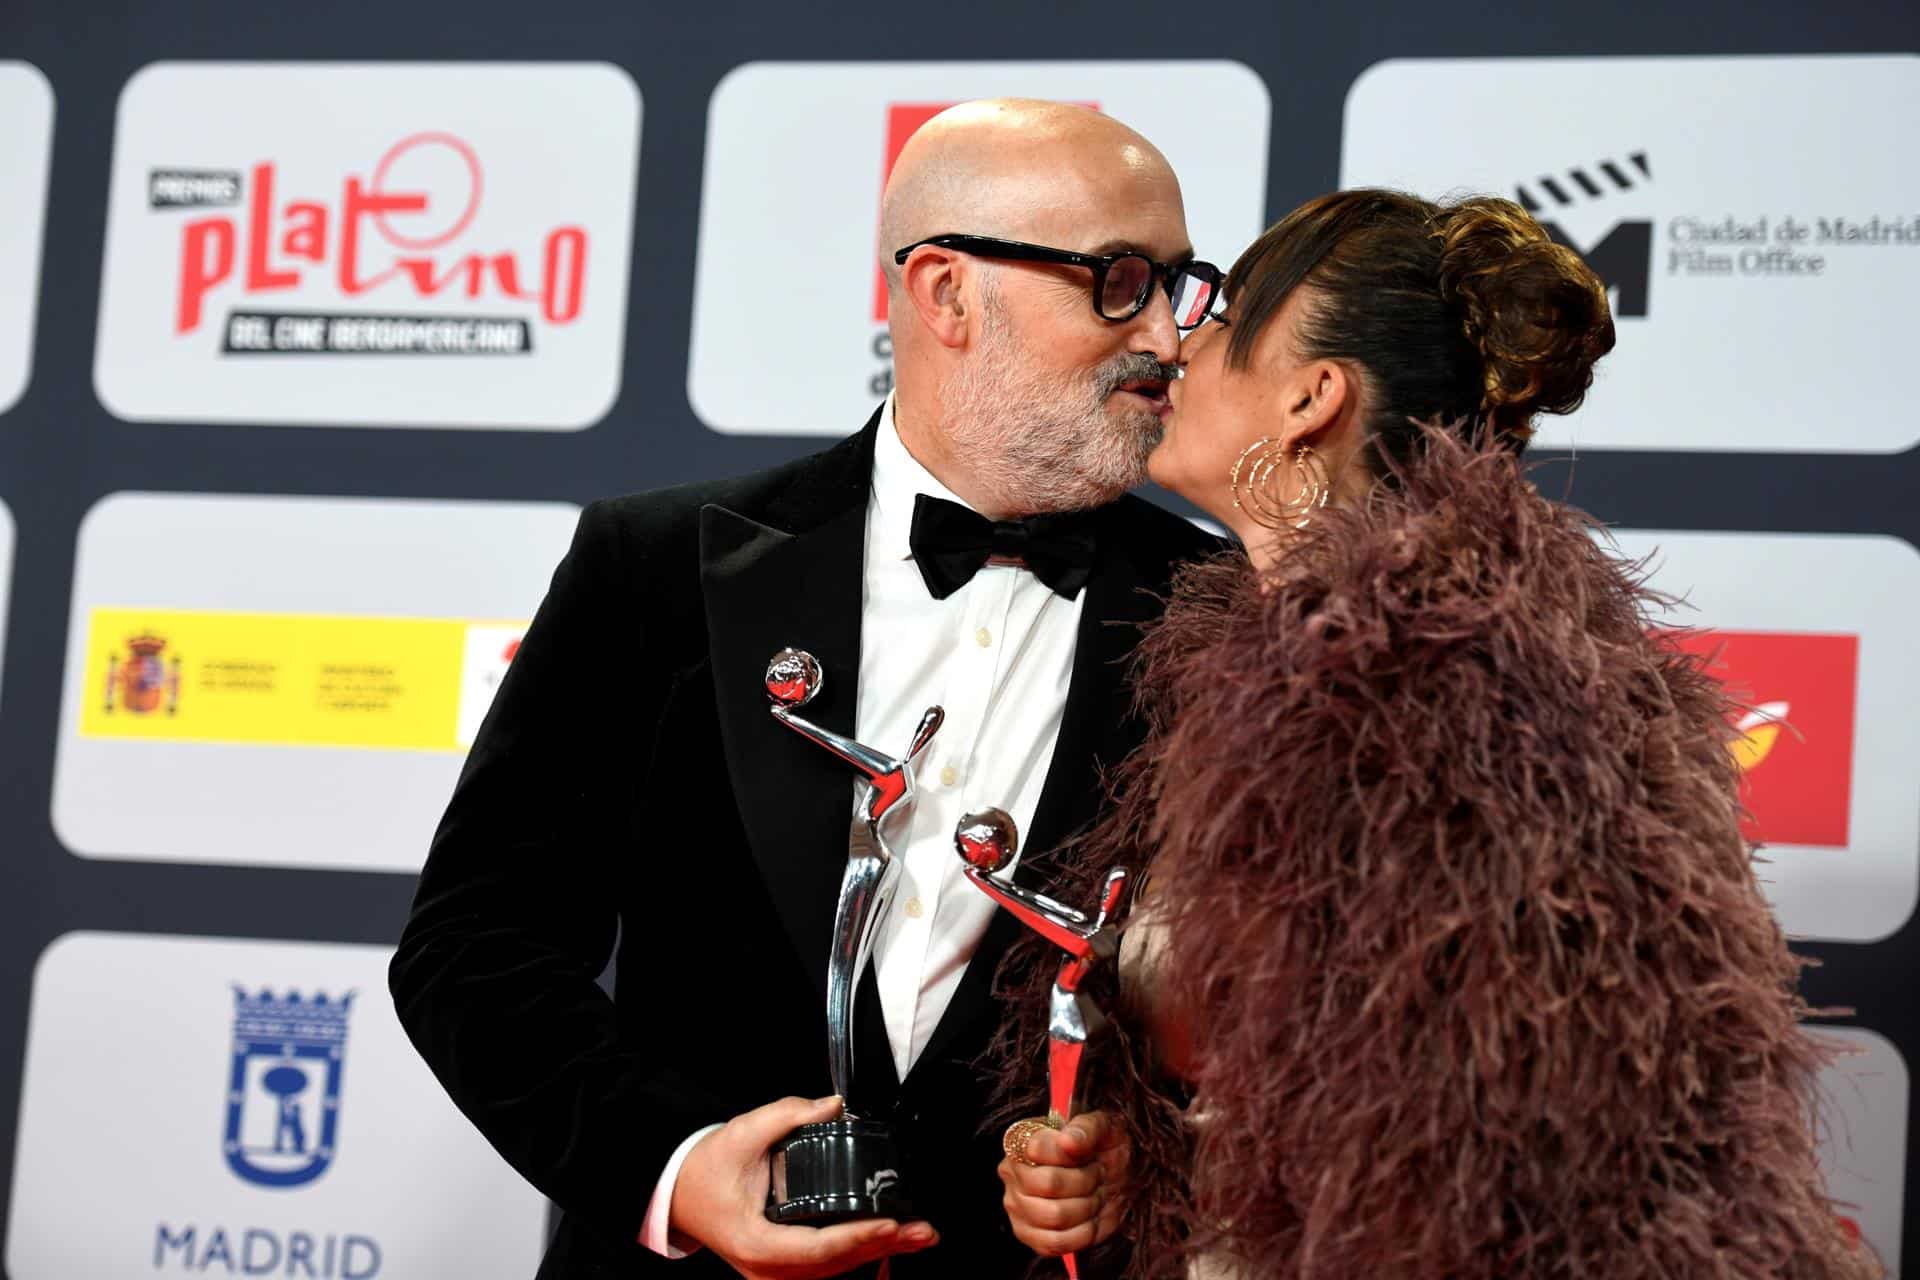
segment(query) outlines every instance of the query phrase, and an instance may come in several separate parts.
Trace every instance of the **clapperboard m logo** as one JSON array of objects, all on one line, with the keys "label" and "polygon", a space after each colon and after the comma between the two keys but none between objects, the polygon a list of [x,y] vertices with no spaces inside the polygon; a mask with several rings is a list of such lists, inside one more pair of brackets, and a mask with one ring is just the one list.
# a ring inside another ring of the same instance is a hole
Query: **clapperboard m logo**
[{"label": "clapperboard m logo", "polygon": [[1645,188],[1653,178],[1647,151],[1637,149],[1617,159],[1606,157],[1591,165],[1578,165],[1515,185],[1515,199],[1538,220],[1554,240],[1578,253],[1609,288],[1614,318],[1642,318],[1648,315],[1648,296],[1652,265],[1654,224],[1650,218],[1628,217],[1615,222],[1600,236],[1583,243],[1568,232],[1555,214],[1584,205],[1600,206]]},{"label": "clapperboard m logo", "polygon": [[[1908,122],[1920,116],[1920,56],[1549,57],[1388,59],[1361,72],[1346,96],[1340,186],[1385,186],[1439,199],[1480,194],[1508,195],[1534,212],[1555,239],[1580,253],[1605,282],[1616,321],[1616,340],[1577,413],[1541,419],[1543,447],[1740,452],[1902,452],[1920,442],[1920,421],[1907,402],[1911,299],[1920,291],[1920,168],[1894,160],[1912,151]],[[1781,379],[1782,367],[1833,370],[1831,378]]]}]

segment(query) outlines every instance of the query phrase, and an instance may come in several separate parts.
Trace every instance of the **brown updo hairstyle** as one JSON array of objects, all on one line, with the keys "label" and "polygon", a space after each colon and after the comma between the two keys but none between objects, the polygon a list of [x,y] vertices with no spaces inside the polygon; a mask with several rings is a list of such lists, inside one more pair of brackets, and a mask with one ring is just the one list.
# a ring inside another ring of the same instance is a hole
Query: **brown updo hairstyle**
[{"label": "brown updo hairstyle", "polygon": [[1552,240],[1536,220],[1512,200],[1477,196],[1441,204],[1398,191],[1364,188],[1331,193],[1303,204],[1256,240],[1233,266],[1225,289],[1234,309],[1227,356],[1230,367],[1245,368],[1262,332],[1299,288],[1310,292],[1292,334],[1301,358],[1352,361],[1364,371],[1372,470],[1387,477],[1421,445],[1417,420],[1483,428],[1516,451],[1524,447],[1538,412],[1565,414],[1578,407],[1591,383],[1593,364],[1614,346],[1615,333],[1603,283],[1577,254]]}]

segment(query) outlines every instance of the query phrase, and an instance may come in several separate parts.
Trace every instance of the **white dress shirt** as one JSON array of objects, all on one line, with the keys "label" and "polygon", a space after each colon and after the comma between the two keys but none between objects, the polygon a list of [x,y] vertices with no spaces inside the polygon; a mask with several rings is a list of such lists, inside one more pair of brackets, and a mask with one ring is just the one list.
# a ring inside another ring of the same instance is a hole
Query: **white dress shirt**
[{"label": "white dress shirt", "polygon": [[[1084,592],[1065,600],[1020,566],[989,564],[944,601],[932,598],[910,553],[909,533],[917,493],[963,504],[909,453],[894,424],[894,401],[890,396],[878,430],[865,530],[861,637],[854,738],[892,756],[905,751],[925,709],[936,704],[945,709],[945,721],[915,766],[916,794],[911,810],[888,823],[890,843],[903,864],[888,915],[876,926],[873,965],[896,1074],[904,1080],[931,1037],[997,908],[965,880],[951,837],[962,814],[996,805],[1010,812],[1022,833],[1030,828],[1053,756],[1071,676]],[[714,1125],[689,1136],[665,1167],[648,1207],[640,1242],[669,1257],[683,1256],[694,1244],[667,1231],[673,1187],[686,1154]]]}]

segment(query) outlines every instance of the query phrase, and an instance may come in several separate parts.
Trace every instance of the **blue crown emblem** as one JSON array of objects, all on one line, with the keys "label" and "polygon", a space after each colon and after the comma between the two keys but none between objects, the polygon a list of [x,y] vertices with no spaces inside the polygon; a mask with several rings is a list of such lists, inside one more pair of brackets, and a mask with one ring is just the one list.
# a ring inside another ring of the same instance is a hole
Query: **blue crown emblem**
[{"label": "blue crown emblem", "polygon": [[319,991],[304,999],[297,991],[278,998],[267,988],[252,996],[236,984],[234,988],[235,1011],[223,1150],[228,1165],[240,1178],[260,1186],[286,1188],[310,1183],[326,1170],[337,1151],[341,1083],[353,992],[332,1001]]}]

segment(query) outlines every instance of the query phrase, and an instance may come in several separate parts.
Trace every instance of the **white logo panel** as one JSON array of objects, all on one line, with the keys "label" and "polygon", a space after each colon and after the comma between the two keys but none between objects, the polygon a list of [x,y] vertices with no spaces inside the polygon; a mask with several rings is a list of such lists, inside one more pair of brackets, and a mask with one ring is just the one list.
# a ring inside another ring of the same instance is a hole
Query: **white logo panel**
[{"label": "white logo panel", "polygon": [[7,196],[0,204],[0,413],[13,406],[24,390],[30,378],[49,173],[54,100],[50,85],[38,69],[24,62],[0,61],[0,117],[8,126],[0,132],[0,184]]},{"label": "white logo panel", "polygon": [[614,403],[621,376],[641,105],[631,77],[609,64],[360,64],[154,63],[131,77],[119,100],[95,369],[96,390],[109,411],[126,420],[573,430],[593,425]]},{"label": "white logo panel", "polygon": [[1266,86],[1252,69],[1233,61],[1231,62],[751,63],[732,70],[715,89],[709,109],[688,390],[694,413],[713,431],[750,434],[842,435],[853,429],[892,388],[892,365],[878,272],[877,222],[882,188],[902,143],[923,120],[954,103],[993,95],[1038,97],[1092,105],[1139,131],[1164,152],[1181,181],[1187,221],[1197,256],[1226,267],[1263,228],[1270,107]]},{"label": "white logo panel", "polygon": [[463,655],[457,740],[461,746],[471,746],[524,634],[524,628],[475,625],[467,628]]},{"label": "white logo panel", "polygon": [[1907,1065],[1893,1044],[1868,1029],[1813,1027],[1817,1037],[1838,1042],[1851,1053],[1821,1073],[1821,1164],[1828,1191],[1850,1232],[1857,1230],[1885,1265],[1888,1276],[1900,1276],[1906,1146],[1911,1083]]},{"label": "white logo panel", "polygon": [[385,1276],[526,1277],[538,1267],[546,1206],[455,1109],[407,1041],[387,995],[386,948],[75,932],[58,939],[42,954],[34,976],[6,1254],[6,1272],[17,1280],[103,1280],[173,1274],[302,1275],[364,1280]]},{"label": "white logo panel", "polygon": [[1920,171],[1911,162],[1910,122],[1920,116],[1920,56],[1801,56],[1797,57],[1424,59],[1383,61],[1358,77],[1347,98],[1340,185],[1398,186],[1430,197],[1470,190],[1518,198],[1609,282],[1618,346],[1599,364],[1588,404],[1570,418],[1542,417],[1542,445],[1590,448],[1894,453],[1920,442],[1920,425],[1904,392],[1913,297],[1920,293]]},{"label": "white logo panel", "polygon": [[1784,929],[1791,935],[1849,942],[1875,942],[1897,931],[1913,914],[1920,885],[1920,773],[1920,671],[1910,659],[1920,621],[1920,551],[1891,537],[1619,531],[1618,542],[1626,556],[1652,558],[1652,585],[1686,602],[1661,621],[1675,627],[1711,629],[1696,647],[1715,657],[1715,674],[1761,713],[1742,723],[1737,752],[1746,774],[1745,803],[1754,815],[1763,860],[1757,870]]},{"label": "white logo panel", "polygon": [[123,493],[97,503],[80,526],[52,804],[55,832],[73,853],[100,858],[417,871],[476,728],[509,657],[508,635],[531,618],[571,537],[578,509],[566,504],[263,497]]}]

